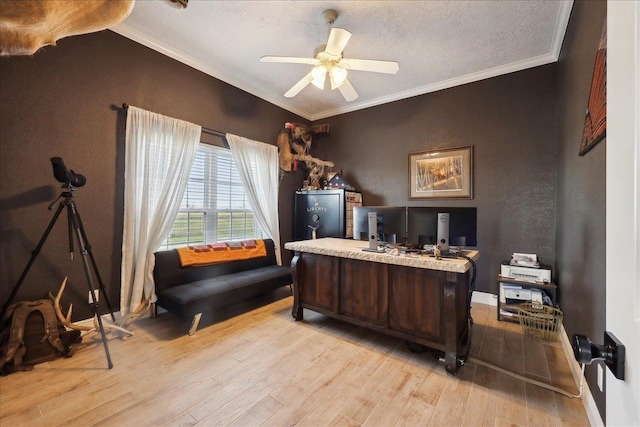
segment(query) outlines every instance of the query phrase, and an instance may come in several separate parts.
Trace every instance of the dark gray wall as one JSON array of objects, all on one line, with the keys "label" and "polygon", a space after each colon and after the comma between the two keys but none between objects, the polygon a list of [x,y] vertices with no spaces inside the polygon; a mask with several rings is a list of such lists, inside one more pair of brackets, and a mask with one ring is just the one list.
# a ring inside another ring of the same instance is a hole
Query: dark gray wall
[{"label": "dark gray wall", "polygon": [[[582,158],[578,154],[596,52],[606,12],[606,1],[575,2],[558,63],[532,69],[323,120],[331,125],[330,141],[313,146],[319,157],[334,161],[351,183],[361,190],[366,205],[476,206],[478,210],[478,247],[481,252],[477,290],[496,293],[495,277],[500,262],[516,251],[537,253],[542,261],[554,266],[554,280],[558,283],[560,303],[565,315],[564,324],[568,334],[582,333],[600,342],[605,326],[605,139]],[[408,152],[474,145],[474,198],[470,200],[435,201],[408,201]],[[603,419],[605,396],[598,390],[594,364],[587,367],[586,377]]]},{"label": "dark gray wall", "polygon": [[[605,264],[604,255],[605,211],[605,141],[582,158],[577,155],[597,44],[606,11],[606,2],[576,2],[559,62],[324,120],[332,125],[331,134],[314,142],[313,155],[332,161],[363,194],[366,205],[474,206],[478,208],[479,273],[477,290],[496,293],[495,277],[500,263],[514,251],[537,252],[543,262],[554,264],[567,331],[601,338],[604,327]],[[124,117],[115,107],[124,102],[212,128],[272,143],[285,121],[304,121],[283,110],[109,31],[69,38],[30,57],[0,58],[0,281],[0,300],[3,305],[53,214],[47,207],[60,191],[48,158],[61,155],[69,167],[87,176],[88,184],[77,191],[76,200],[112,303],[118,310],[123,203]],[[408,201],[408,153],[469,145],[474,147],[474,198],[470,200]],[[37,298],[56,288],[65,275],[69,275],[72,287],[66,299],[76,305],[76,318],[87,318],[86,283],[80,260],[69,261],[65,218],[60,218],[18,295],[18,299]],[[303,179],[300,172],[286,175],[281,185],[280,208],[282,241],[291,240],[292,195]],[[605,396],[597,391],[593,364],[586,373],[603,418]],[[285,264],[291,256],[285,251]]]},{"label": "dark gray wall", "polygon": [[[56,47],[47,47],[30,57],[5,57],[0,60],[0,258],[0,300],[3,306],[54,213],[46,208],[60,192],[60,185],[53,177],[50,157],[61,156],[68,167],[87,176],[87,184],[76,191],[75,198],[113,309],[118,311],[122,236],[125,116],[116,107],[126,103],[211,128],[275,144],[278,133],[286,121],[305,122],[301,118],[112,32],[104,32],[62,39]],[[66,291],[65,306],[70,302],[74,303],[74,319],[88,318],[91,312],[87,305],[88,286],[77,248],[75,261],[69,261],[66,216],[59,219],[22,286],[16,300],[40,298],[57,289],[64,276],[69,276],[70,289]],[[286,175],[281,186],[280,210],[283,243],[291,239],[292,194],[303,178],[299,173]],[[283,262],[291,262],[286,255]]]},{"label": "dark gray wall", "polygon": [[[558,65],[558,172],[556,196],[556,276],[560,285],[562,308],[564,312],[564,325],[569,337],[576,333],[586,335],[601,344],[605,327],[606,267],[605,251],[606,233],[606,138],[584,156],[577,156],[582,135],[594,64],[603,24],[606,20],[606,2],[602,1],[575,2]],[[597,388],[596,363],[587,366],[585,375],[601,415],[605,420],[605,395]]]},{"label": "dark gray wall", "polygon": [[[476,290],[497,293],[496,277],[502,261],[508,259],[513,252],[536,252],[543,263],[552,264],[555,257],[554,231],[556,155],[556,138],[555,65],[551,64],[347,114],[324,120],[331,125],[331,140],[314,145],[315,154],[321,158],[334,161],[337,169],[342,169],[346,178],[362,192],[365,205],[455,206],[478,207],[478,248],[481,252]],[[473,200],[409,200],[408,179],[408,153],[470,145],[474,148],[474,165]]]}]

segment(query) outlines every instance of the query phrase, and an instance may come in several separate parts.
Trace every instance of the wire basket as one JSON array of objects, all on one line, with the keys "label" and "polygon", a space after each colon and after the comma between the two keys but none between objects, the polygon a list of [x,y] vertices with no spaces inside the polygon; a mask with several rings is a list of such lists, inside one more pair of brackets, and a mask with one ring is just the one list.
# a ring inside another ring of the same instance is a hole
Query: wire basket
[{"label": "wire basket", "polygon": [[525,334],[538,339],[553,341],[558,338],[560,329],[563,319],[563,312],[559,309],[538,303],[523,303],[518,305],[518,311],[519,319],[522,329]]}]

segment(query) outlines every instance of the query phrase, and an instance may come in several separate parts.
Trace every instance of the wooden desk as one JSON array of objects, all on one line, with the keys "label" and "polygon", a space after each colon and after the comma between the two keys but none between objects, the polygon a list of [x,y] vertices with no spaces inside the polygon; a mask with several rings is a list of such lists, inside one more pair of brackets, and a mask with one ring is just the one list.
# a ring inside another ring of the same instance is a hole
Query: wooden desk
[{"label": "wooden desk", "polygon": [[[451,373],[457,372],[459,358],[466,353],[468,347],[469,329],[468,321],[470,274],[471,263],[464,259],[447,259],[439,260],[426,256],[396,256],[362,251],[369,243],[364,241],[329,238],[286,243],[284,248],[295,251],[292,264],[294,302],[292,316],[297,320],[303,320],[303,308],[413,342],[444,352],[446,370]],[[475,260],[479,258],[478,251],[468,251],[464,254]]]}]

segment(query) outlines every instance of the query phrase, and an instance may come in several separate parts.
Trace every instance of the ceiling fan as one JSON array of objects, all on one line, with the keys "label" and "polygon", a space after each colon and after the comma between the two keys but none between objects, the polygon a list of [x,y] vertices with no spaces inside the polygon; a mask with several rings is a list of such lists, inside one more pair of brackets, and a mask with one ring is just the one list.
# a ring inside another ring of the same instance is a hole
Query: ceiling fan
[{"label": "ceiling fan", "polygon": [[339,14],[334,10],[329,9],[322,12],[322,16],[326,23],[329,30],[329,34],[327,43],[316,48],[313,58],[284,57],[280,56],[264,56],[260,58],[260,62],[293,63],[313,65],[313,69],[284,94],[285,97],[294,97],[310,83],[321,89],[324,89],[327,73],[329,76],[332,90],[337,88],[348,102],[358,98],[358,94],[347,78],[348,71],[353,70],[392,74],[396,74],[400,68],[396,61],[389,61],[343,58],[343,51],[352,34],[346,29],[331,27]]}]

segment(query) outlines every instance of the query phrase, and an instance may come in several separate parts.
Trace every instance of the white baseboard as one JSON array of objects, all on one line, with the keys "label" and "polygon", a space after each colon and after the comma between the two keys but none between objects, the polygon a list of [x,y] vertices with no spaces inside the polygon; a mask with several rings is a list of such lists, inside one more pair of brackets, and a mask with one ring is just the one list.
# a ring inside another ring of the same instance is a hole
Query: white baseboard
[{"label": "white baseboard", "polygon": [[[583,388],[582,401],[591,425],[593,427],[604,427],[604,423],[601,417],[594,399],[587,382],[585,378]],[[567,360],[572,372],[576,384],[579,384],[581,379],[582,373],[580,364],[575,359],[572,347],[563,325],[562,325],[560,334],[562,346]]]},{"label": "white baseboard", "polygon": [[489,293],[477,291],[474,291],[472,295],[472,302],[488,305],[497,306],[497,295]]}]

